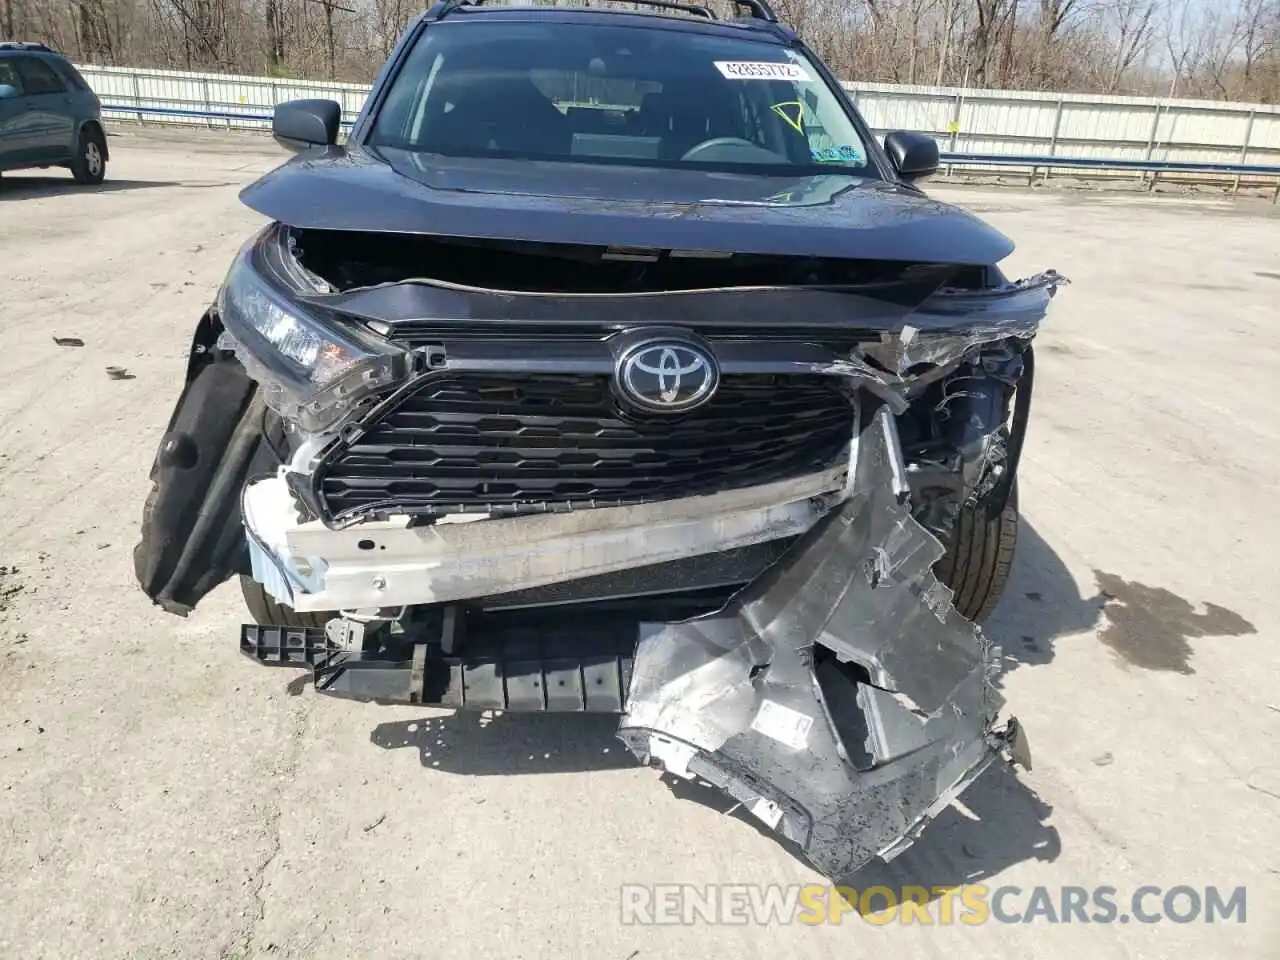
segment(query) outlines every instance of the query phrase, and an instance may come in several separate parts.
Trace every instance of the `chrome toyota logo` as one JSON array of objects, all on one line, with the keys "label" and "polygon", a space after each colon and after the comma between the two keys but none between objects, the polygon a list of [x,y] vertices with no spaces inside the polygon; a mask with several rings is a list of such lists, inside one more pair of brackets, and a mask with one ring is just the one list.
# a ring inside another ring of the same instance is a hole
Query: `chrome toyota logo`
[{"label": "chrome toyota logo", "polygon": [[693,409],[711,398],[718,384],[718,371],[714,360],[706,351],[690,343],[652,342],[640,344],[624,355],[619,362],[617,379],[623,395],[637,407],[648,410],[675,413]]}]

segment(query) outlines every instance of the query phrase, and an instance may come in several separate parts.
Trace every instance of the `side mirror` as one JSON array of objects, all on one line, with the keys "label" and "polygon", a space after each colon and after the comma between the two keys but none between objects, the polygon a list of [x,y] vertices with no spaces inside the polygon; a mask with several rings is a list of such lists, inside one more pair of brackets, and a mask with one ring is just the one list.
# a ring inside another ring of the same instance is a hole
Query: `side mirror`
[{"label": "side mirror", "polygon": [[341,107],[335,101],[319,99],[290,101],[276,106],[273,114],[272,133],[277,142],[291,150],[300,151],[316,145],[324,146],[336,144],[340,127]]},{"label": "side mirror", "polygon": [[887,135],[884,142],[885,149],[900,177],[908,182],[929,177],[936,173],[939,165],[940,155],[936,140],[932,136],[916,132],[898,131]]},{"label": "side mirror", "polygon": [[15,98],[21,95],[17,87],[10,84],[0,84],[0,99],[4,99]]}]

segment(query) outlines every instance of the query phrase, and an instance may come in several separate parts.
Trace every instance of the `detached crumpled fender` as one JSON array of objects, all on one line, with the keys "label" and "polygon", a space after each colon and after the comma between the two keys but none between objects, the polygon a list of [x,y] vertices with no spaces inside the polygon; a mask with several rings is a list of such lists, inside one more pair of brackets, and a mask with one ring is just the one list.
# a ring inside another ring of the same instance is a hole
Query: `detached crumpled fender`
[{"label": "detached crumpled fender", "polygon": [[678,623],[645,625],[642,630],[619,736],[643,762],[659,762],[674,774],[708,781],[731,795],[777,832],[799,845],[812,863],[827,876],[843,877],[875,857],[890,858],[911,842],[921,829],[1003,751],[1028,763],[1024,741],[1014,719],[998,731],[995,726],[1003,701],[993,684],[1002,655],[952,604],[951,592],[932,573],[945,548],[912,517],[906,475],[893,417],[882,405],[860,431],[851,496],[805,535],[777,564],[717,613]]}]

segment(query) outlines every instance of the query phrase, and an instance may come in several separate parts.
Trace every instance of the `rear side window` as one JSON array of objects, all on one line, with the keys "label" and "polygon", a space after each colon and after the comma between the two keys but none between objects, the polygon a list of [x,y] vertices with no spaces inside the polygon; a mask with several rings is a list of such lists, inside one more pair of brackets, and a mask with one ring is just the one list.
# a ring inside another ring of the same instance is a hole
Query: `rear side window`
[{"label": "rear side window", "polygon": [[65,60],[55,60],[48,62],[54,66],[69,86],[80,91],[88,91],[90,88],[83,78],[71,63]]},{"label": "rear side window", "polygon": [[53,68],[41,60],[33,57],[23,57],[16,60],[17,70],[22,80],[25,93],[29,95],[55,94],[66,91],[65,85]]}]

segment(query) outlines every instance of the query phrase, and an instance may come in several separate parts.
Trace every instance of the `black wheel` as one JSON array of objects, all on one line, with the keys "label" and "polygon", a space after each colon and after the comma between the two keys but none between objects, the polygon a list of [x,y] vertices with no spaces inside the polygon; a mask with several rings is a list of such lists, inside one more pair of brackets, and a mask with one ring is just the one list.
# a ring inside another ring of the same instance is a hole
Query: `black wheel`
[{"label": "black wheel", "polygon": [[300,613],[287,606],[280,604],[266,592],[262,585],[249,576],[241,575],[240,580],[243,597],[254,621],[259,625],[304,628],[323,628],[328,621],[339,615],[335,612],[322,612]]},{"label": "black wheel", "polygon": [[936,574],[953,592],[956,607],[965,617],[980,623],[986,620],[997,606],[1006,585],[1013,563],[1019,523],[1016,480],[1005,504],[998,514],[992,519],[986,504],[961,509],[946,555],[937,563]]},{"label": "black wheel", "polygon": [[79,183],[87,185],[95,185],[103,182],[106,170],[106,147],[105,140],[101,132],[88,127],[80,134],[70,166],[74,179]]}]

